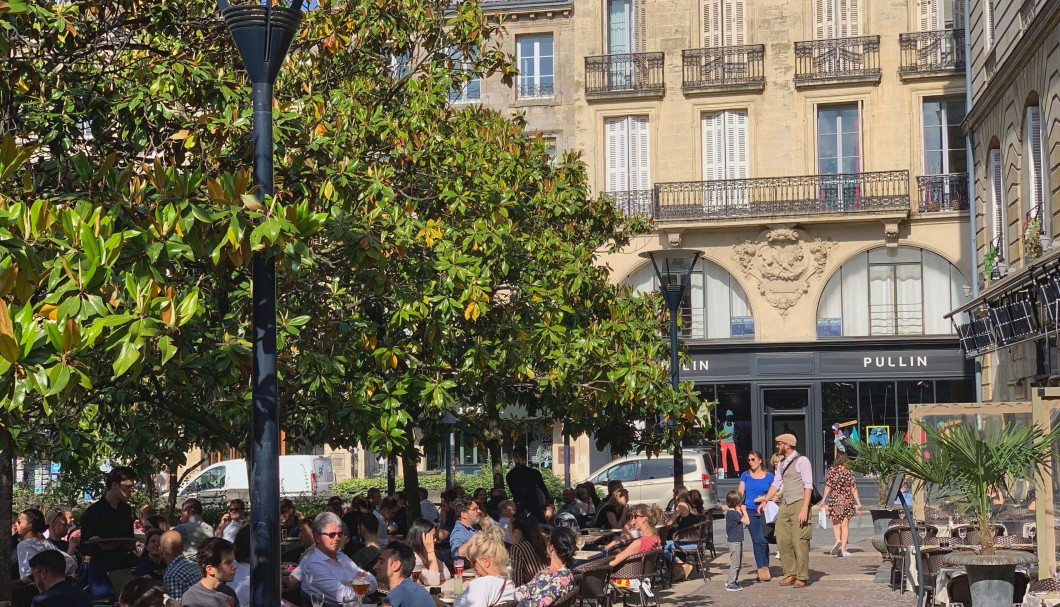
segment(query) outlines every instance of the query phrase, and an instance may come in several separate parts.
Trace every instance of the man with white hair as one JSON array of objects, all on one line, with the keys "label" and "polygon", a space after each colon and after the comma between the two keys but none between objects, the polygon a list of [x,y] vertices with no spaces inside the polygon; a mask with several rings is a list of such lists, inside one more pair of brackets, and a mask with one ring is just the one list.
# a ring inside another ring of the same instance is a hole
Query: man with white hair
[{"label": "man with white hair", "polygon": [[355,564],[351,559],[340,551],[342,539],[342,523],[340,518],[332,512],[322,512],[313,521],[313,534],[316,550],[304,557],[298,567],[298,578],[301,582],[302,592],[310,595],[318,593],[324,595],[326,601],[339,604],[356,596],[351,581],[363,575],[369,582],[369,593],[376,591],[377,585],[375,577]]}]

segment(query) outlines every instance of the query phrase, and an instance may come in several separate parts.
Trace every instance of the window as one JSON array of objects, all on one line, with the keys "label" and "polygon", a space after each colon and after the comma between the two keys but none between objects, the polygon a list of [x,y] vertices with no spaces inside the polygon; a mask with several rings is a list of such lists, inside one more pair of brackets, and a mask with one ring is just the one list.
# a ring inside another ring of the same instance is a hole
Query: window
[{"label": "window", "polygon": [[643,50],[641,47],[644,27],[643,19],[644,11],[637,0],[607,0],[608,11],[607,46],[609,54],[623,54],[639,52]]},{"label": "window", "polygon": [[702,47],[725,47],[742,45],[746,44],[745,5],[744,0],[701,0]]},{"label": "window", "polygon": [[607,192],[647,191],[651,189],[649,170],[650,166],[648,116],[629,116],[605,120]]},{"label": "window", "polygon": [[1000,149],[995,148],[990,150],[988,154],[990,199],[986,214],[990,238],[988,247],[993,246],[998,247],[998,258],[1003,261],[1006,257],[1007,247],[1005,240],[1005,213],[1003,167]]},{"label": "window", "polygon": [[814,12],[815,22],[815,39],[830,39],[860,36],[860,0],[815,0],[815,8]]},{"label": "window", "polygon": [[531,36],[519,36],[515,43],[519,56],[519,98],[551,97],[555,91],[553,80],[552,59],[552,34],[538,34]]},{"label": "window", "polygon": [[[450,101],[453,103],[466,103],[477,102],[481,100],[481,78],[475,76],[465,82],[459,82],[456,86],[454,90],[450,92]],[[450,55],[454,62],[453,69],[454,79],[461,80],[466,77],[466,73],[471,67],[470,62],[461,57],[459,53],[454,52]]]},{"label": "window", "polygon": [[963,28],[963,0],[918,0],[917,4],[919,21],[920,31],[934,31],[946,29],[958,29]]},{"label": "window", "polygon": [[934,175],[966,172],[966,150],[960,125],[965,116],[964,99],[937,99],[923,101],[924,175]]},{"label": "window", "polygon": [[636,460],[628,462],[617,464],[608,468],[599,474],[592,482],[599,484],[606,483],[611,480],[617,480],[625,482],[633,481],[637,479],[639,464]]},{"label": "window", "polygon": [[1026,107],[1024,129],[1024,155],[1026,159],[1025,182],[1027,193],[1027,203],[1026,214],[1028,218],[1048,216],[1042,213],[1043,204],[1048,200],[1048,191],[1044,183],[1045,174],[1043,168],[1043,160],[1044,156],[1041,111],[1039,106]]},{"label": "window", "polygon": [[[819,106],[817,113],[818,172],[821,176],[821,193],[824,209],[830,211],[838,211],[850,208],[855,204],[858,193],[857,173],[862,170],[860,159],[860,112],[858,104]],[[824,177],[830,175],[838,176],[832,178]]]},{"label": "window", "polygon": [[[818,308],[817,331],[818,338],[878,335],[917,335],[952,334],[952,326],[944,315],[964,302],[963,286],[967,281],[957,268],[937,254],[914,247],[882,247],[861,254],[844,264],[826,283]],[[925,297],[925,285],[931,285],[930,293]]]},{"label": "window", "polygon": [[[691,289],[686,289],[681,309],[681,330],[683,336],[693,338],[721,339],[732,338],[754,338],[754,322],[746,295],[738,281],[721,266],[706,260],[700,260],[691,275]],[[636,291],[645,292],[657,292],[658,282],[650,262],[627,278],[626,284]]]},{"label": "window", "polygon": [[[641,461],[639,472],[638,480],[646,480],[662,478],[673,478],[673,459],[664,457],[656,457]],[[693,472],[695,470],[693,461]]]}]

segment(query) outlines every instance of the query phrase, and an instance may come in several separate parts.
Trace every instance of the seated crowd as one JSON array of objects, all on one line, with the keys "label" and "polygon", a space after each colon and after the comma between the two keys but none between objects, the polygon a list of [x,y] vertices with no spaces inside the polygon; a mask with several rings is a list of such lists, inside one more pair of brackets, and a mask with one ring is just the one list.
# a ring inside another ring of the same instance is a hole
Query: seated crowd
[{"label": "seated crowd", "polygon": [[[702,498],[689,491],[676,491],[672,517],[665,521],[658,506],[628,505],[629,494],[618,482],[608,486],[609,498],[601,501],[591,483],[564,489],[559,507],[551,507],[546,489],[542,498],[538,481],[517,454],[517,465],[508,478],[514,500],[502,489],[478,490],[468,497],[459,486],[442,493],[440,508],[430,501],[426,489],[409,505],[402,491],[386,497],[376,488],[346,503],[336,496],[317,517],[304,517],[288,499],[279,506],[284,559],[293,569],[283,575],[283,605],[310,605],[322,598],[324,605],[340,605],[351,599],[378,592],[378,601],[393,607],[433,607],[442,603],[427,589],[443,585],[466,569],[476,574],[455,599],[456,607],[486,607],[511,602],[526,607],[551,604],[575,588],[574,561],[582,526],[621,531],[608,547],[607,563],[614,568],[633,555],[664,546],[655,528],[665,522],[676,529],[696,523],[704,517]],[[250,605],[250,526],[245,502],[233,498],[215,528],[203,520],[203,504],[192,498],[181,504],[180,523],[172,527],[148,505],[134,517],[128,502],[137,477],[131,469],[118,467],[107,474],[105,495],[86,510],[77,526],[71,510],[48,513],[32,508],[20,512],[13,524],[12,573],[15,607],[79,606],[114,604],[129,607],[215,606]],[[673,541],[663,550],[677,577],[686,576],[690,567],[674,556]],[[421,516],[407,525],[410,506]]]}]

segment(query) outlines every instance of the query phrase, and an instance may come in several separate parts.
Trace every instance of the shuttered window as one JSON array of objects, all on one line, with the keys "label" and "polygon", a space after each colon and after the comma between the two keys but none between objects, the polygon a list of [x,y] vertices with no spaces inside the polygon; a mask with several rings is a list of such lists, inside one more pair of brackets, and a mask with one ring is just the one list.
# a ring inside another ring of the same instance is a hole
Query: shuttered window
[{"label": "shuttered window", "polygon": [[988,156],[988,165],[990,184],[990,205],[987,211],[986,215],[990,222],[991,246],[998,246],[999,252],[999,259],[1005,259],[1007,246],[1004,240],[1005,228],[1004,218],[1005,214],[1003,172],[1002,161],[1000,149],[991,149]]},{"label": "shuttered window", "polygon": [[933,31],[942,29],[942,19],[940,13],[940,4],[945,4],[946,0],[918,0],[918,14],[920,31]]},{"label": "shuttered window", "polygon": [[1044,155],[1041,113],[1039,105],[1026,108],[1024,131],[1024,144],[1026,163],[1025,180],[1028,197],[1027,213],[1028,217],[1038,217],[1043,210],[1043,204],[1048,199],[1044,183],[1044,176],[1043,161]]},{"label": "shuttered window", "polygon": [[815,39],[828,39],[860,36],[860,0],[815,0],[814,8],[815,24]]},{"label": "shuttered window", "polygon": [[703,180],[736,179],[749,178],[748,154],[747,112],[742,110],[727,110],[720,112],[704,114],[702,121],[703,143]]},{"label": "shuttered window", "polygon": [[702,47],[713,47],[736,46],[746,44],[746,37],[745,0],[701,0]]},{"label": "shuttered window", "polygon": [[606,155],[606,171],[607,191],[613,192],[651,189],[650,172],[650,158],[648,120],[647,116],[630,116],[618,118],[613,118],[605,120]]}]

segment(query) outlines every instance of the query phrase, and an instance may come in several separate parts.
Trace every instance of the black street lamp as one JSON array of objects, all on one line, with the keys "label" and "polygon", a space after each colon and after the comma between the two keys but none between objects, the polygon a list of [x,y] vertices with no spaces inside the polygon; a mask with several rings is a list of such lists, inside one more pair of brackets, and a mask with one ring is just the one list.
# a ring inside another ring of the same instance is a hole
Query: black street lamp
[{"label": "black street lamp", "polygon": [[[252,434],[250,474],[251,528],[251,606],[256,607],[273,607],[281,601],[280,570],[281,563],[279,509],[279,438],[276,365],[276,294],[275,259],[254,251],[252,265],[252,290],[254,339],[252,397]],[[273,86],[300,24],[302,0],[294,0],[292,7],[272,6],[271,2],[233,5],[226,0],[218,0],[218,7],[239,52],[252,84],[254,163],[254,175],[258,200],[263,203],[274,194],[273,139]]]},{"label": "black street lamp", "polygon": [[[692,273],[701,254],[698,250],[670,249],[662,251],[645,252],[640,255],[650,259],[660,284],[660,291],[664,298],[669,312],[671,359],[670,363],[671,381],[674,392],[678,390],[680,379],[680,370],[678,358],[678,335],[677,320],[679,309]],[[683,455],[680,437],[676,437],[673,454],[674,478],[674,488],[683,485]]]}]

